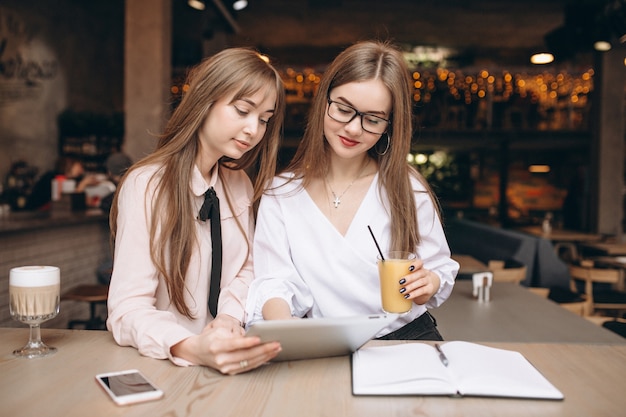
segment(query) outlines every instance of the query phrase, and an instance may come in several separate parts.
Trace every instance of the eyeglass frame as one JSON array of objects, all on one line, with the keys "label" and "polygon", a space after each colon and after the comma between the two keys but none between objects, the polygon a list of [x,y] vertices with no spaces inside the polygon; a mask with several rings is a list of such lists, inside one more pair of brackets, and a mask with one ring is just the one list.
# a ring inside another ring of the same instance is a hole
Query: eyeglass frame
[{"label": "eyeglass frame", "polygon": [[[331,99],[330,96],[327,96],[327,104],[328,102],[327,114],[331,119],[339,123],[347,124],[351,122],[358,116],[360,117],[361,121],[361,128],[365,131],[371,134],[381,135],[385,134],[388,130],[391,120],[378,116],[374,114],[365,112],[361,112],[352,106],[345,103],[339,102]],[[336,119],[330,115],[330,105],[333,103],[347,107],[354,111],[354,113],[350,119],[344,122]],[[374,117],[383,121],[387,122],[387,126],[385,128],[383,132],[372,132],[364,127],[363,122],[364,116]]]}]

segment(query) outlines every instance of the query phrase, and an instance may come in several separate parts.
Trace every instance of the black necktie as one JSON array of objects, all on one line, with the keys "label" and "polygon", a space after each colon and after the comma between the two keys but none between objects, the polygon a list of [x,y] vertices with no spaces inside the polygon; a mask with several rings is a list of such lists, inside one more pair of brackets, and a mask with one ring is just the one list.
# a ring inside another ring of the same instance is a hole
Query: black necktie
[{"label": "black necktie", "polygon": [[198,218],[202,221],[211,220],[212,261],[211,268],[211,278],[209,296],[209,310],[215,318],[217,314],[217,307],[220,288],[222,257],[222,246],[220,216],[219,200],[212,186],[205,192],[205,200],[200,210]]}]

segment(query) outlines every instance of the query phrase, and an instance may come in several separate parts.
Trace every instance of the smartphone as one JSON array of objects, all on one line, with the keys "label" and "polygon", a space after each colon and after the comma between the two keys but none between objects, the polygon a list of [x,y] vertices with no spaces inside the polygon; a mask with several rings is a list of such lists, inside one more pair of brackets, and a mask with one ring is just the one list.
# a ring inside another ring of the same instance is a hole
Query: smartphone
[{"label": "smartphone", "polygon": [[124,405],[153,400],[160,399],[163,395],[163,391],[158,388],[153,384],[139,371],[135,369],[105,373],[96,375],[96,380],[117,405]]}]

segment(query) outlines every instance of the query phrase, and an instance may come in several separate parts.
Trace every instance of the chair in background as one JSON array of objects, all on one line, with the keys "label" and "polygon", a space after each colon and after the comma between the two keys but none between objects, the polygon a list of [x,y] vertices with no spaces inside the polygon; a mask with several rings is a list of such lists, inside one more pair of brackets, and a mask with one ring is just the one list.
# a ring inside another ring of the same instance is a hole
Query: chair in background
[{"label": "chair in background", "polygon": [[[563,308],[579,316],[586,317],[591,314],[591,310],[590,305],[582,295],[570,284],[570,289],[558,287],[553,287],[549,289],[548,298],[557,303]],[[579,254],[577,246],[574,242],[561,241],[553,243],[554,251],[557,257],[568,266],[579,261]]]},{"label": "chair in background", "polygon": [[558,242],[554,244],[554,249],[557,256],[566,263],[570,264],[578,262],[579,258],[578,250],[576,244],[572,242]]},{"label": "chair in background", "polygon": [[61,296],[61,301],[72,301],[85,302],[89,303],[89,308],[90,314],[88,319],[74,319],[69,322],[68,328],[72,329],[78,326],[82,326],[88,330],[106,330],[106,317],[100,317],[97,313],[97,309],[100,304],[106,307],[108,296],[109,284],[112,272],[113,264],[111,259],[107,259],[97,267],[96,272],[98,284],[83,284],[72,288]]},{"label": "chair in background", "polygon": [[593,264],[593,261],[581,261],[580,263],[569,265],[571,280],[571,287],[572,291],[581,291],[586,304],[586,315],[594,315],[600,312],[611,312],[613,317],[618,317],[626,311],[626,292],[620,291],[615,288],[621,284],[623,279],[622,274],[622,270],[610,268],[601,268]]},{"label": "chair in background", "polygon": [[548,299],[557,303],[561,307],[577,315],[584,317],[589,316],[590,312],[589,304],[583,295],[576,291],[572,291],[570,288],[554,287],[549,288]]},{"label": "chair in background", "polygon": [[625,338],[626,338],[626,319],[617,317],[595,316],[586,316],[585,319],[597,325],[605,328]]},{"label": "chair in background", "polygon": [[608,320],[602,323],[602,327],[614,332],[625,338],[626,338],[626,319],[616,318],[611,320]]},{"label": "chair in background", "polygon": [[108,294],[108,285],[96,284],[83,284],[72,288],[61,296],[61,301],[72,301],[85,302],[89,303],[90,314],[88,319],[74,319],[69,322],[68,328],[73,329],[77,326],[82,326],[88,330],[106,330],[105,323],[106,319],[98,316],[96,310],[98,305],[106,305]]},{"label": "chair in background", "polygon": [[518,284],[526,278],[527,268],[523,263],[510,259],[508,260],[489,260],[487,266],[489,270],[493,273],[493,278],[494,282],[510,282]]},{"label": "chair in background", "polygon": [[541,287],[527,287],[528,290],[533,293],[543,298],[548,298],[550,290],[549,288]]}]

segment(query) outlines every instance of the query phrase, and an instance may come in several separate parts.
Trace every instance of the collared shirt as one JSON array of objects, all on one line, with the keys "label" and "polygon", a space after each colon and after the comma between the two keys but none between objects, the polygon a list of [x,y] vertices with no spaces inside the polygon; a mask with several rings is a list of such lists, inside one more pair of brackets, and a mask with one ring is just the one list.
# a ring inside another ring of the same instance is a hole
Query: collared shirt
[{"label": "collared shirt", "polygon": [[[382,313],[379,278],[376,260],[378,252],[367,227],[371,227],[383,251],[387,251],[391,244],[391,219],[386,208],[389,204],[385,192],[378,193],[378,175],[376,175],[345,236],[341,235],[321,211],[298,180],[282,186],[287,179],[277,177],[267,193],[262,197],[258,212],[254,243],[255,275],[247,301],[248,324],[261,319],[264,302],[272,298],[282,298],[289,304],[293,316],[322,317],[336,317]],[[434,204],[424,186],[412,178],[421,240],[415,249],[418,257],[424,261],[424,267],[440,276],[440,287],[434,296],[424,305],[414,304],[410,312],[401,316],[376,336],[382,336],[396,330],[424,313],[428,309],[441,305],[450,296],[459,265],[451,257],[446,238]]]},{"label": "collared shirt", "polygon": [[[171,302],[165,281],[153,263],[150,256],[149,233],[152,217],[151,204],[154,198],[156,181],[149,182],[153,175],[160,176],[159,166],[150,166],[131,171],[120,189],[113,270],[109,293],[107,326],[119,345],[136,347],[141,354],[156,358],[168,358],[178,365],[189,365],[187,361],[172,356],[169,350],[172,346],[193,335],[199,334],[213,318],[208,310],[208,297],[212,253],[210,223],[194,219],[197,243],[191,257],[189,267],[186,273],[184,299],[194,318],[190,319],[180,313]],[[220,201],[223,254],[221,289],[218,305],[218,314],[227,314],[245,323],[245,301],[253,276],[251,250],[254,223],[252,207],[252,187],[249,177],[243,172],[221,168],[232,202],[232,207],[228,204],[223,184],[215,168],[210,183],[206,182],[198,168],[194,167],[190,188],[194,198],[194,210],[192,214],[195,219],[204,200],[204,194],[209,187],[213,186]],[[246,235],[245,237],[234,219],[238,220]]]}]

